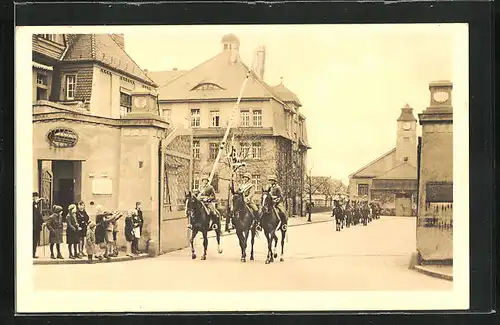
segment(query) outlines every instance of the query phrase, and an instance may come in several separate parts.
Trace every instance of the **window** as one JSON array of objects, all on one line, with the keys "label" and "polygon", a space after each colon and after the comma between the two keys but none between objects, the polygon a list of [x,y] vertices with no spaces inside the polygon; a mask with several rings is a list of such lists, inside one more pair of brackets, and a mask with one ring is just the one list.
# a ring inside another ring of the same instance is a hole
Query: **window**
[{"label": "window", "polygon": [[67,100],[71,100],[75,99],[76,81],[76,75],[67,75],[66,78],[66,98]]},{"label": "window", "polygon": [[215,84],[211,83],[202,83],[193,88],[192,90],[222,90],[223,88]]},{"label": "window", "polygon": [[171,109],[164,109],[163,112],[163,114],[165,121],[170,122],[171,122]]},{"label": "window", "polygon": [[262,125],[262,111],[260,110],[254,110],[253,113],[253,126],[256,127],[261,127]]},{"label": "window", "polygon": [[200,178],[199,180],[200,175],[199,174],[195,174],[193,180],[193,190],[195,190],[199,189],[200,183]]},{"label": "window", "polygon": [[43,74],[39,73],[37,73],[37,80],[36,78],[37,85],[42,85],[46,86],[47,84],[47,76]]},{"label": "window", "polygon": [[41,73],[37,73],[36,80],[36,100],[47,100],[48,98],[48,80],[47,75]]},{"label": "window", "polygon": [[245,142],[244,142],[240,144],[241,150],[241,157],[242,159],[246,159],[250,158],[250,144]]},{"label": "window", "polygon": [[256,174],[252,175],[252,182],[254,187],[254,191],[256,192],[260,192],[260,186],[261,182],[260,180],[260,176],[259,174]]},{"label": "window", "polygon": [[38,35],[45,39],[49,40],[53,42],[56,42],[56,34],[40,34]]},{"label": "window", "polygon": [[216,158],[218,154],[218,144],[216,143],[210,143],[209,154],[209,159],[216,159]]},{"label": "window", "polygon": [[250,118],[249,111],[241,111],[241,126],[246,127],[250,126]]},{"label": "window", "polygon": [[198,109],[192,109],[191,112],[191,127],[200,127],[200,110]]},{"label": "window", "polygon": [[120,112],[121,116],[124,116],[132,111],[132,99],[131,95],[123,92],[120,92]]},{"label": "window", "polygon": [[224,44],[224,49],[227,50],[228,48],[228,44]]},{"label": "window", "polygon": [[212,111],[210,112],[211,118],[211,126],[214,127],[218,127],[220,126],[220,122],[219,111]]},{"label": "window", "polygon": [[368,196],[368,184],[358,184],[358,196]]},{"label": "window", "polygon": [[252,145],[252,157],[255,159],[260,159],[262,151],[261,144],[260,142],[254,142]]},{"label": "window", "polygon": [[193,158],[195,159],[199,159],[200,157],[200,142],[198,141],[193,141]]}]

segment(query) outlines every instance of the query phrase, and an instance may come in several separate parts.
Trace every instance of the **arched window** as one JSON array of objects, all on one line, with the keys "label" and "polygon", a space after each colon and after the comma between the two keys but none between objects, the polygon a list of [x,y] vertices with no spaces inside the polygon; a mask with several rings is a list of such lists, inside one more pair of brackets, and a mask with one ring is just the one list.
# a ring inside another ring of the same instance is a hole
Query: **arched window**
[{"label": "arched window", "polygon": [[202,83],[193,88],[192,90],[223,90],[223,88],[215,84],[211,83]]}]

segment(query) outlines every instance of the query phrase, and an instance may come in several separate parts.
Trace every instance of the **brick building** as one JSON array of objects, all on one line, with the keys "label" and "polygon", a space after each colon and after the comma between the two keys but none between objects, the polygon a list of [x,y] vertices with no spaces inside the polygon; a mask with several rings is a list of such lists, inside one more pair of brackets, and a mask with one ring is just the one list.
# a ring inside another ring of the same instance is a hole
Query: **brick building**
[{"label": "brick building", "polygon": [[[265,65],[265,47],[259,47],[256,52],[256,65],[252,72],[244,90],[229,139],[235,138],[234,144],[238,152],[247,165],[241,172],[251,172],[256,189],[266,185],[268,174],[276,174],[288,198],[287,203],[289,212],[299,214],[302,207],[302,193],[307,149],[310,149],[307,142],[306,118],[300,111],[301,104],[299,98],[282,83],[274,87],[269,85],[264,81]],[[188,71],[151,71],[147,74],[159,84],[159,106],[164,119],[175,126],[192,128],[194,138],[193,147],[194,167],[193,188],[198,187],[200,176],[204,173],[210,173],[231,113],[239,95],[248,67],[242,61],[239,54],[240,41],[233,33],[222,37],[220,53]],[[228,198],[229,170],[227,165],[221,164],[213,181],[218,197],[222,202]]]},{"label": "brick building", "polygon": [[413,114],[413,110],[408,104],[401,110],[401,114],[397,120],[396,139],[396,147],[355,172],[349,176],[349,199],[367,198],[369,201],[376,200],[380,202],[387,213],[400,216],[408,216],[415,215],[418,188],[417,183],[417,121]]},{"label": "brick building", "polygon": [[[83,200],[93,219],[96,205],[101,205],[109,210],[127,210],[135,207],[135,201],[142,201],[145,221],[143,246],[149,242],[156,251],[162,252],[187,246],[186,220],[173,211],[182,210],[182,198],[174,194],[189,187],[191,140],[189,132],[173,131],[165,120],[160,118],[156,98],[157,84],[127,55],[123,34],[36,34],[32,36],[33,76],[33,188],[50,201],[43,208],[45,214],[50,213],[50,207],[54,204],[62,205],[66,210],[69,204]],[[123,232],[123,219],[120,219],[118,243],[124,243]],[[171,186],[174,177],[176,189]],[[180,179],[177,174],[185,175]]]}]

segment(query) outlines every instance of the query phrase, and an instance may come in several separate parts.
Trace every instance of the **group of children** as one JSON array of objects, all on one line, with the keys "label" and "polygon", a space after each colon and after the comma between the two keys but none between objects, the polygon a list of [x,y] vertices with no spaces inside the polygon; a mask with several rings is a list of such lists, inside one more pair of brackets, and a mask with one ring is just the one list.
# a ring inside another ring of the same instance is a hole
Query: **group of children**
[{"label": "group of children", "polygon": [[[119,252],[116,242],[117,241],[118,225],[117,221],[124,215],[119,211],[109,212],[97,206],[96,223],[90,222],[86,236],[86,250],[89,261],[92,262],[94,257],[100,260],[104,258],[109,259],[118,256]],[[142,234],[142,227],[144,222],[142,212],[142,207],[140,202],[136,202],[136,208],[128,211],[125,220],[125,227],[124,232],[127,243],[127,256],[131,257],[140,253],[138,242]]]}]

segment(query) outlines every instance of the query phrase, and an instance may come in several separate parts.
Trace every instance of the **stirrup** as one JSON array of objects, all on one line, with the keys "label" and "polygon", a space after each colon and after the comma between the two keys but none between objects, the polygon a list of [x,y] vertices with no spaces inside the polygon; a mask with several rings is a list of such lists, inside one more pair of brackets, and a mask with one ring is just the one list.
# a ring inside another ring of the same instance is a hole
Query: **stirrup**
[{"label": "stirrup", "polygon": [[219,229],[218,228],[217,224],[213,223],[215,224],[212,224],[211,229],[215,230]]}]

